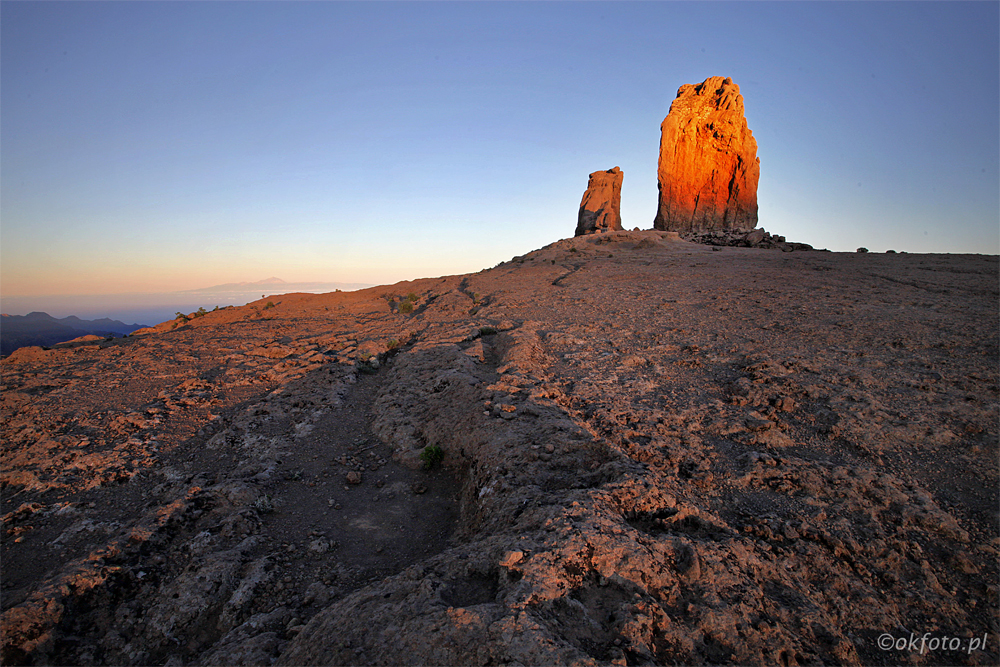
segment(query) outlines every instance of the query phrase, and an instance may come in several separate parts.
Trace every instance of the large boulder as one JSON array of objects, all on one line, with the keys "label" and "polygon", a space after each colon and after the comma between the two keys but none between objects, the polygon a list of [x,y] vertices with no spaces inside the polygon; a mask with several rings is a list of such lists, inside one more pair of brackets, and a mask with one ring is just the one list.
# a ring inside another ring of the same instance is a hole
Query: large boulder
[{"label": "large boulder", "polygon": [[624,173],[617,166],[610,170],[590,173],[588,185],[581,202],[575,236],[579,236],[599,232],[622,230],[620,215],[620,196]]},{"label": "large boulder", "polygon": [[661,127],[661,143],[658,173],[659,187],[659,206],[654,222],[654,229],[683,232],[755,229],[758,219],[757,188],[759,177],[759,160],[756,155],[757,145],[744,117],[744,101],[738,86],[728,77],[710,77],[699,85],[687,84],[681,86]]}]

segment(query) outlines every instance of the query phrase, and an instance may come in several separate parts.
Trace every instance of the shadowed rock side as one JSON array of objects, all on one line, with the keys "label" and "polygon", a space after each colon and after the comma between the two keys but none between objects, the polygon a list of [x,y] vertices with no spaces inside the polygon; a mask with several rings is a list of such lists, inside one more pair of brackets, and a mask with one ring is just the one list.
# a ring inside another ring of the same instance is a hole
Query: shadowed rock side
[{"label": "shadowed rock side", "polygon": [[704,232],[690,232],[679,234],[680,238],[691,242],[715,246],[728,246],[780,250],[784,252],[814,250],[810,244],[787,241],[785,237],[780,235],[772,235],[760,227],[749,232],[733,230],[723,230]]},{"label": "shadowed rock side", "polygon": [[620,215],[620,199],[624,173],[617,166],[610,170],[594,172],[590,176],[589,181],[580,206],[575,236],[601,232],[622,230]]},{"label": "shadowed rock side", "polygon": [[757,145],[744,117],[744,102],[737,85],[728,77],[710,77],[699,85],[687,84],[681,86],[661,127],[661,142],[658,172],[659,202],[654,224],[654,229],[684,232],[755,229],[758,219],[757,190],[759,176],[759,160],[756,155]]},{"label": "shadowed rock side", "polygon": [[[3,362],[3,664],[524,664],[736,664],[743,665],[998,664],[998,577],[998,262],[996,257],[775,252],[685,243],[674,232],[609,232],[564,240],[475,274],[429,279],[345,294],[287,295],[209,315],[167,332],[21,356]],[[923,652],[879,646],[880,637],[908,638],[910,633],[961,638],[961,650]],[[447,480],[413,468],[427,445],[440,447]]]}]

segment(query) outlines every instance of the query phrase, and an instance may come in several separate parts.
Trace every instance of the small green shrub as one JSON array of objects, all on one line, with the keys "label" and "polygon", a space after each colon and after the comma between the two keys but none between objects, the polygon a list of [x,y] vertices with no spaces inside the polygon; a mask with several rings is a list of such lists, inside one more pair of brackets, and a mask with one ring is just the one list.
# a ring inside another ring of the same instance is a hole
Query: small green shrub
[{"label": "small green shrub", "polygon": [[391,351],[396,349],[400,347],[401,343],[398,339],[393,338],[386,343],[387,350]]},{"label": "small green shrub", "polygon": [[199,309],[194,313],[193,314],[194,317],[201,317],[207,314],[208,310],[207,312],[204,307],[199,307]]},{"label": "small green shrub", "polygon": [[444,457],[444,452],[438,445],[427,445],[420,454],[420,458],[423,463],[425,469],[432,469],[442,461]]},{"label": "small green shrub", "polygon": [[369,375],[377,373],[380,365],[378,357],[374,354],[369,352],[365,352],[358,357],[357,369],[363,374]]},{"label": "small green shrub", "polygon": [[414,303],[418,301],[418,295],[412,292],[406,296],[407,301],[408,300]]},{"label": "small green shrub", "polygon": [[412,313],[414,308],[413,303],[407,300],[399,302],[398,308],[398,312],[405,314]]},{"label": "small green shrub", "polygon": [[181,320],[182,322],[186,322],[189,320],[188,316],[180,312],[177,312],[175,316],[175,320]]},{"label": "small green shrub", "polygon": [[264,307],[264,310],[275,308],[275,304],[271,301],[268,301]]},{"label": "small green shrub", "polygon": [[261,514],[274,512],[274,506],[269,495],[265,494],[256,499],[251,507]]}]

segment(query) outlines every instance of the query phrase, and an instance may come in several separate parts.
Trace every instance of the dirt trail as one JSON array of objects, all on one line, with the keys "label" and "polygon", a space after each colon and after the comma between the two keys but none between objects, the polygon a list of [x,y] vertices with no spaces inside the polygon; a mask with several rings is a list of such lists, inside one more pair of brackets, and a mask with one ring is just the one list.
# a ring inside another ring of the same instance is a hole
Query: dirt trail
[{"label": "dirt trail", "polygon": [[372,406],[387,368],[383,367],[377,374],[359,373],[338,407],[325,411],[301,411],[297,416],[273,415],[252,432],[261,437],[285,439],[273,473],[262,483],[260,544],[248,553],[251,558],[261,558],[274,568],[275,589],[258,591],[251,609],[256,612],[268,611],[283,604],[303,608],[303,600],[312,599],[313,607],[299,611],[296,619],[303,623],[323,604],[340,598],[362,585],[399,572],[406,567],[446,548],[457,520],[458,497],[461,489],[453,473],[438,465],[433,469],[410,469],[392,459],[392,450],[371,434]]}]

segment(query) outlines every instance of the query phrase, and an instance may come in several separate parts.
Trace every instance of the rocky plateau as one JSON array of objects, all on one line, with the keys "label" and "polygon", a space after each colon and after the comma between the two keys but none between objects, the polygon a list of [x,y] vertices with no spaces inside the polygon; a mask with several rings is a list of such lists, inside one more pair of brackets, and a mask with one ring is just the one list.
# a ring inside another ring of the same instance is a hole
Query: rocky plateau
[{"label": "rocky plateau", "polygon": [[997,256],[827,253],[692,243],[665,231],[612,231],[559,241],[478,273],[419,280],[354,292],[284,295],[161,324],[123,338],[19,349],[0,363],[0,488],[2,495],[2,662],[6,665],[676,665],[994,665],[1000,663],[998,467],[998,260]]}]

